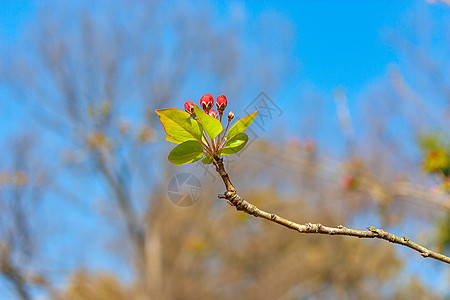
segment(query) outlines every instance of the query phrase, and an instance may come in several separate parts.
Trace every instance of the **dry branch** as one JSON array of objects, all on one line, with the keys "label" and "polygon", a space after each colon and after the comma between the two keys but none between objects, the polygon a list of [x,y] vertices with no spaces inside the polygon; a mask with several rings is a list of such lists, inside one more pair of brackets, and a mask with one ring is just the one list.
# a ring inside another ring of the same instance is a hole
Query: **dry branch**
[{"label": "dry branch", "polygon": [[238,195],[223,165],[223,159],[216,156],[213,161],[217,171],[220,175],[225,185],[227,191],[222,195],[219,194],[219,198],[227,199],[229,203],[237,209],[251,215],[265,219],[302,233],[308,233],[338,235],[351,236],[361,238],[377,238],[408,247],[420,253],[425,258],[429,257],[446,263],[450,264],[450,257],[441,254],[428,249],[412,241],[406,237],[401,238],[393,234],[371,226],[367,228],[369,230],[360,230],[350,229],[340,225],[337,227],[330,227],[319,224],[308,223],[303,225],[290,221],[279,216],[262,210],[247,201]]}]

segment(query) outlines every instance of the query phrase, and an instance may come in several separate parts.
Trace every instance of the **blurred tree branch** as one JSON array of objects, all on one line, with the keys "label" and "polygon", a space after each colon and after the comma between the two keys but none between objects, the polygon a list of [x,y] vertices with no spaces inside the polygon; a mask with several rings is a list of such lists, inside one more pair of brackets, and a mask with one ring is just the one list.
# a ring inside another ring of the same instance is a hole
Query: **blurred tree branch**
[{"label": "blurred tree branch", "polygon": [[0,273],[6,277],[13,285],[15,290],[22,300],[26,300],[31,299],[29,294],[26,280],[25,276],[21,273],[22,269],[21,267],[14,265],[10,256],[11,252],[10,248],[5,244],[0,244]]},{"label": "blurred tree branch", "polygon": [[[342,162],[323,156],[316,155],[314,168],[310,168],[311,160],[306,150],[301,149],[293,151],[291,150],[287,151],[281,147],[275,145],[265,146],[260,143],[260,147],[254,147],[254,152],[261,156],[261,159],[266,162],[273,162],[276,158],[276,165],[295,172],[300,172],[329,181],[334,181],[342,176]],[[414,199],[425,204],[431,204],[439,209],[450,210],[450,196],[446,195],[435,196],[430,194],[428,187],[405,180],[397,180],[393,181],[387,186],[379,179],[377,175],[370,172],[370,168],[364,168],[359,177],[359,181],[360,185],[359,190],[368,192],[376,198],[384,194],[388,194],[393,197],[404,197],[405,200],[410,201]]]},{"label": "blurred tree branch", "polygon": [[237,210],[242,211],[250,215],[268,220],[302,233],[309,233],[351,236],[361,238],[377,238],[408,247],[420,253],[425,258],[429,257],[446,263],[450,264],[450,257],[441,254],[428,249],[412,241],[405,236],[402,238],[381,229],[377,229],[371,225],[367,231],[351,229],[345,227],[341,225],[335,228],[322,225],[309,223],[302,225],[283,218],[275,214],[264,211],[253,205],[237,194],[236,190],[231,182],[230,178],[223,165],[223,159],[216,156],[213,162],[224,183],[227,190],[224,195],[219,195],[219,198],[227,199],[231,205],[236,207]]}]

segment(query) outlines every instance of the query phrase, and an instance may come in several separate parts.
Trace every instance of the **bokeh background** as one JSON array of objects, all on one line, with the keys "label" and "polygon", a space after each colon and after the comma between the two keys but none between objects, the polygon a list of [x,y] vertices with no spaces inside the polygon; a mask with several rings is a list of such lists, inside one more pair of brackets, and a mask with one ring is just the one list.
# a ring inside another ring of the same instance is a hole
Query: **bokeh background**
[{"label": "bokeh background", "polygon": [[[230,108],[240,117],[259,108],[261,112],[249,131],[250,143],[241,153],[225,160],[227,169],[240,194],[259,207],[301,223],[318,222],[331,226],[343,225],[359,229],[375,225],[450,256],[450,75],[450,7],[448,1],[211,1],[2,1],[0,8],[0,299],[450,299],[450,267],[442,262],[425,259],[412,250],[380,240],[362,240],[348,237],[299,235],[277,225],[239,213],[216,196],[225,189],[212,167],[197,163],[187,166],[172,166],[166,158],[173,145],[167,141],[154,109],[170,107],[182,108],[186,100],[198,101],[203,94],[227,95]],[[175,206],[168,198],[168,182],[178,173],[188,173],[200,180],[200,200],[190,207]]]}]

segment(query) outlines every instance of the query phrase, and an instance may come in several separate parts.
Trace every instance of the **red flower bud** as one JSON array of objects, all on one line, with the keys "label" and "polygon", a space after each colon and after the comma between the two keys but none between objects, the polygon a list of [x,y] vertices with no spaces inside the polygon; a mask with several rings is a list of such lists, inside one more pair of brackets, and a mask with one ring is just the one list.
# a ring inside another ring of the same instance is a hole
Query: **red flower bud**
[{"label": "red flower bud", "polygon": [[214,104],[214,100],[211,94],[207,94],[203,96],[202,97],[200,101],[201,106],[205,112],[207,112],[212,108]]},{"label": "red flower bud", "polygon": [[304,141],[304,146],[306,150],[306,151],[310,152],[314,152],[316,149],[316,141],[314,139],[307,137]]},{"label": "red flower bud", "polygon": [[227,105],[227,99],[225,95],[221,95],[217,97],[216,102],[216,106],[219,113],[222,114],[225,109]]},{"label": "red flower bud", "polygon": [[194,105],[192,101],[186,101],[184,105],[185,111],[191,114],[194,112]]},{"label": "red flower bud", "polygon": [[230,111],[228,115],[228,119],[231,120],[234,118],[234,115],[233,111]]},{"label": "red flower bud", "polygon": [[345,189],[349,190],[353,190],[357,188],[358,184],[358,182],[356,178],[354,176],[350,175],[344,175],[341,180],[341,186]]},{"label": "red flower bud", "polygon": [[218,113],[213,109],[211,109],[208,113],[211,117],[216,118],[218,117]]}]

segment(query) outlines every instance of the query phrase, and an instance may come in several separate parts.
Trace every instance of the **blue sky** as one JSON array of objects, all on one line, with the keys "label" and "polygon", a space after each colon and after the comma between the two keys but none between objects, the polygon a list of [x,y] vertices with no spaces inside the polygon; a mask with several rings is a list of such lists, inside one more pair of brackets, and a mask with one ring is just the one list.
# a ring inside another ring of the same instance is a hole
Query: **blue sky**
[{"label": "blue sky", "polygon": [[[342,88],[346,91],[349,103],[350,112],[354,122],[357,111],[357,96],[372,83],[385,75],[388,65],[397,62],[398,58],[397,54],[386,39],[387,31],[397,28],[404,15],[415,6],[415,1],[359,1],[355,0],[345,1],[319,0],[317,1],[254,1],[248,4],[249,11],[256,15],[265,10],[272,10],[278,12],[290,20],[295,32],[295,55],[299,63],[298,69],[292,77],[291,85],[279,96],[282,101],[282,111],[288,111],[294,101],[300,101],[304,102],[302,117],[313,114],[317,106],[307,100],[296,100],[300,95],[305,97],[304,91],[310,89],[319,93],[325,100],[324,104],[325,121],[321,124],[326,129],[314,136],[318,141],[333,144],[339,153],[345,148],[336,115],[336,108],[333,99],[333,91],[337,88]],[[292,119],[290,128],[297,128],[297,120]],[[295,130],[290,130],[290,135],[296,135]]]},{"label": "blue sky", "polygon": [[396,54],[384,38],[385,29],[395,28],[406,12],[414,6],[414,1],[361,1],[355,0],[345,1],[320,0],[316,1],[255,1],[248,5],[251,12],[257,14],[259,10],[272,9],[285,15],[294,25],[296,32],[296,54],[299,58],[301,79],[310,82],[322,90],[330,92],[338,86],[344,86],[350,90],[359,89],[374,78],[383,74],[387,65],[397,60]]},{"label": "blue sky", "polygon": [[[351,90],[360,88],[375,77],[383,74],[387,65],[397,59],[395,52],[385,39],[383,34],[386,29],[395,28],[408,10],[415,6],[416,1],[365,1],[351,0],[345,1],[318,0],[314,1],[255,1],[243,2],[250,16],[257,16],[268,11],[277,12],[292,23],[295,31],[294,42],[296,46],[295,53],[300,62],[300,72],[302,80],[312,83],[321,89],[330,92],[337,86],[344,86]],[[2,44],[19,38],[23,28],[35,11],[36,5],[34,1],[0,1],[0,15],[1,25],[0,36]]]},{"label": "blue sky", "polygon": [[34,1],[10,1],[2,0],[0,3],[0,15],[1,27],[0,34],[3,42],[13,39],[17,38],[21,33],[24,28],[27,24],[27,20],[32,17],[36,6]]},{"label": "blue sky", "polygon": [[[397,28],[407,12],[422,2],[412,1],[365,1],[351,0],[347,1],[317,0],[315,1],[248,1],[241,4],[248,15],[248,20],[253,20],[262,14],[267,14],[271,22],[277,22],[281,19],[288,21],[293,30],[292,34],[295,60],[293,70],[285,84],[285,88],[280,94],[275,96],[283,111],[289,110],[291,104],[307,86],[330,97],[326,110],[332,117],[336,115],[331,93],[338,87],[343,87],[347,92],[352,110],[356,96],[376,79],[384,76],[388,65],[398,60],[397,54],[385,37],[387,31]],[[3,50],[14,51],[9,46],[15,41],[19,40],[27,23],[39,7],[34,1],[0,1],[0,45],[6,45]],[[11,120],[11,122],[17,121],[15,106],[3,103],[0,116]],[[215,5],[222,9],[229,9],[234,2],[223,5],[221,1],[214,1]]]}]

